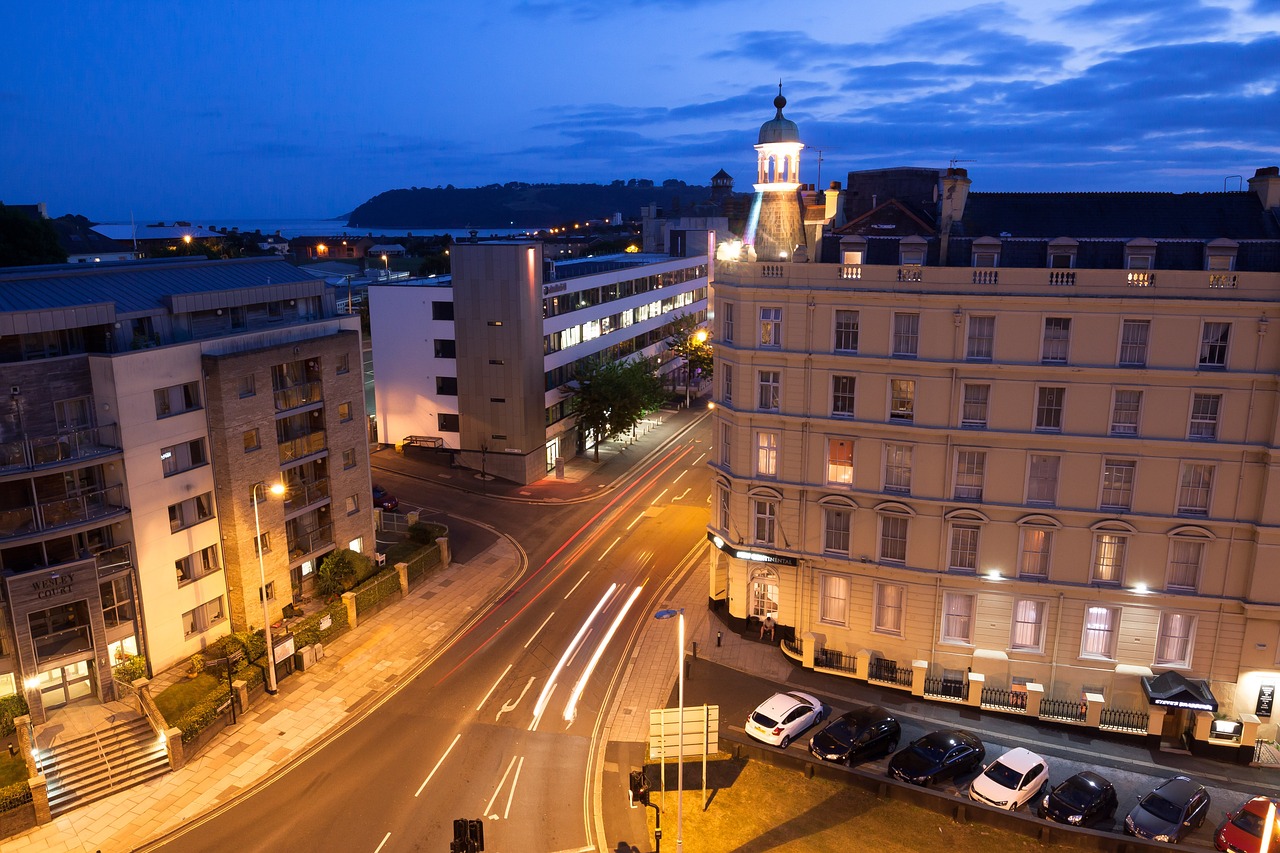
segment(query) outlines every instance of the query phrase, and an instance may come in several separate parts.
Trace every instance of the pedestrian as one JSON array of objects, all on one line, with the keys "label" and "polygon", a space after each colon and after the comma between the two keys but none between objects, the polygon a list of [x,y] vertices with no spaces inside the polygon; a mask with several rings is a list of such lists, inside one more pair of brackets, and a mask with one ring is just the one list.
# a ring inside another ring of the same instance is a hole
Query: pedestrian
[{"label": "pedestrian", "polygon": [[761,624],[760,633],[760,639],[764,641],[766,633],[771,642],[774,638],[774,632],[775,622],[773,614],[769,613],[765,617]]}]

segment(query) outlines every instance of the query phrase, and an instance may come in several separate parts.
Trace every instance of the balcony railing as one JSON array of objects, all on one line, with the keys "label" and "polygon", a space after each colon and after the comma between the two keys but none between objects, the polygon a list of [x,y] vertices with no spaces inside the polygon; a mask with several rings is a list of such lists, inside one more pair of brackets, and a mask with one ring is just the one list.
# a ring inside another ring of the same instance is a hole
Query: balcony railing
[{"label": "balcony railing", "polygon": [[298,438],[279,441],[279,462],[284,463],[301,459],[324,450],[326,446],[325,432],[320,430]]},{"label": "balcony railing", "polygon": [[839,651],[818,647],[815,651],[815,666],[852,673],[856,672],[856,661],[854,655],[847,655]]},{"label": "balcony railing", "polygon": [[61,464],[117,452],[121,449],[116,424],[81,429],[52,436],[39,437],[0,443],[0,473],[8,473]]},{"label": "balcony railing", "polygon": [[68,628],[39,637],[33,637],[37,660],[42,661],[56,658],[71,654],[87,651],[93,648],[90,633],[90,626],[84,625]]},{"label": "balcony railing", "polygon": [[132,567],[132,550],[131,543],[126,543],[98,552],[94,555],[96,561],[99,577],[105,577]]},{"label": "balcony railing", "polygon": [[997,285],[999,282],[999,274],[998,270],[992,269],[981,269],[973,271],[972,283],[976,285]]},{"label": "balcony railing", "polygon": [[309,483],[287,483],[283,503],[286,512],[292,512],[322,501],[330,496],[329,480],[325,478]]},{"label": "balcony railing", "polygon": [[289,531],[288,538],[289,557],[291,561],[300,559],[325,547],[333,545],[333,529],[331,524],[326,524],[312,531],[296,533]]},{"label": "balcony railing", "polygon": [[317,381],[304,383],[280,390],[274,392],[275,410],[280,412],[323,401],[322,384]]},{"label": "balcony railing", "polygon": [[69,526],[118,513],[124,509],[121,486],[113,486],[103,490],[30,506],[0,510],[0,538],[26,535],[35,532]]}]

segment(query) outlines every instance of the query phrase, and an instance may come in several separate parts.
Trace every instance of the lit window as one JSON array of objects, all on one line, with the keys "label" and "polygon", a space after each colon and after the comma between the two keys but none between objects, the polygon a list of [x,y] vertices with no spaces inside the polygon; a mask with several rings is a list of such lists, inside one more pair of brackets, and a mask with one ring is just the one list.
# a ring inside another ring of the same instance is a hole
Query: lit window
[{"label": "lit window", "polygon": [[758,431],[757,436],[757,461],[756,472],[758,476],[767,477],[777,477],[778,445],[778,433],[771,431]]},{"label": "lit window", "polygon": [[1022,528],[1019,570],[1019,576],[1040,579],[1048,578],[1050,561],[1053,533],[1052,528],[1027,526]]},{"label": "lit window", "polygon": [[820,578],[820,596],[819,621],[830,624],[846,625],[848,620],[849,594],[850,581],[846,576],[822,574]]},{"label": "lit window", "polygon": [[903,632],[903,619],[906,590],[904,586],[895,584],[876,583],[874,593],[874,618],[873,631],[900,636]]},{"label": "lit window", "polygon": [[941,639],[942,643],[973,644],[973,623],[975,598],[972,594],[948,592],[943,594],[943,610],[941,630]]},{"label": "lit window", "polygon": [[1085,619],[1080,656],[1085,658],[1114,659],[1115,638],[1119,620],[1119,609],[1100,605],[1086,607]]},{"label": "lit window", "polygon": [[1117,585],[1123,582],[1125,559],[1128,537],[1121,534],[1105,532],[1095,536],[1092,582]]},{"label": "lit window", "polygon": [[853,476],[853,441],[849,439],[837,438],[828,438],[827,447],[827,482],[832,484],[851,485]]},{"label": "lit window", "polygon": [[914,418],[914,402],[915,380],[891,379],[890,384],[891,397],[890,402],[890,421],[912,422]]},{"label": "lit window", "polygon": [[782,311],[781,307],[768,307],[760,309],[760,347],[780,348],[782,344],[781,335]]},{"label": "lit window", "polygon": [[1178,612],[1165,612],[1161,614],[1153,664],[1159,666],[1186,667],[1190,666],[1196,620],[1194,615]]},{"label": "lit window", "polygon": [[1015,650],[1041,652],[1043,648],[1045,613],[1047,609],[1046,601],[1036,599],[1018,599],[1014,603],[1012,633],[1010,643],[1011,648]]}]

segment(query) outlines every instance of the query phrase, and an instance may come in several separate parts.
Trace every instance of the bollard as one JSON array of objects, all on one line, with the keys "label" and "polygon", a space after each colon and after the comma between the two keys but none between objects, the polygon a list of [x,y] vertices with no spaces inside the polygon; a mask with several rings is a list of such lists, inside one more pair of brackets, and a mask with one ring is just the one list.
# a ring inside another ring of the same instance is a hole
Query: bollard
[{"label": "bollard", "polygon": [[716,646],[721,648],[722,636],[722,632],[718,630],[716,637]]}]

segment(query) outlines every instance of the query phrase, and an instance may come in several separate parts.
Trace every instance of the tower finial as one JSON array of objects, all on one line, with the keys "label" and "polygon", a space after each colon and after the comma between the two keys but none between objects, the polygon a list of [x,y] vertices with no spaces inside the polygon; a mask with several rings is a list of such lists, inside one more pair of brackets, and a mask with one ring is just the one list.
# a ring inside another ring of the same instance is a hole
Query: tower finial
[{"label": "tower finial", "polygon": [[774,104],[777,110],[776,119],[782,119],[782,108],[788,103],[782,93],[782,81],[780,77],[779,86],[779,92],[774,100]]}]

